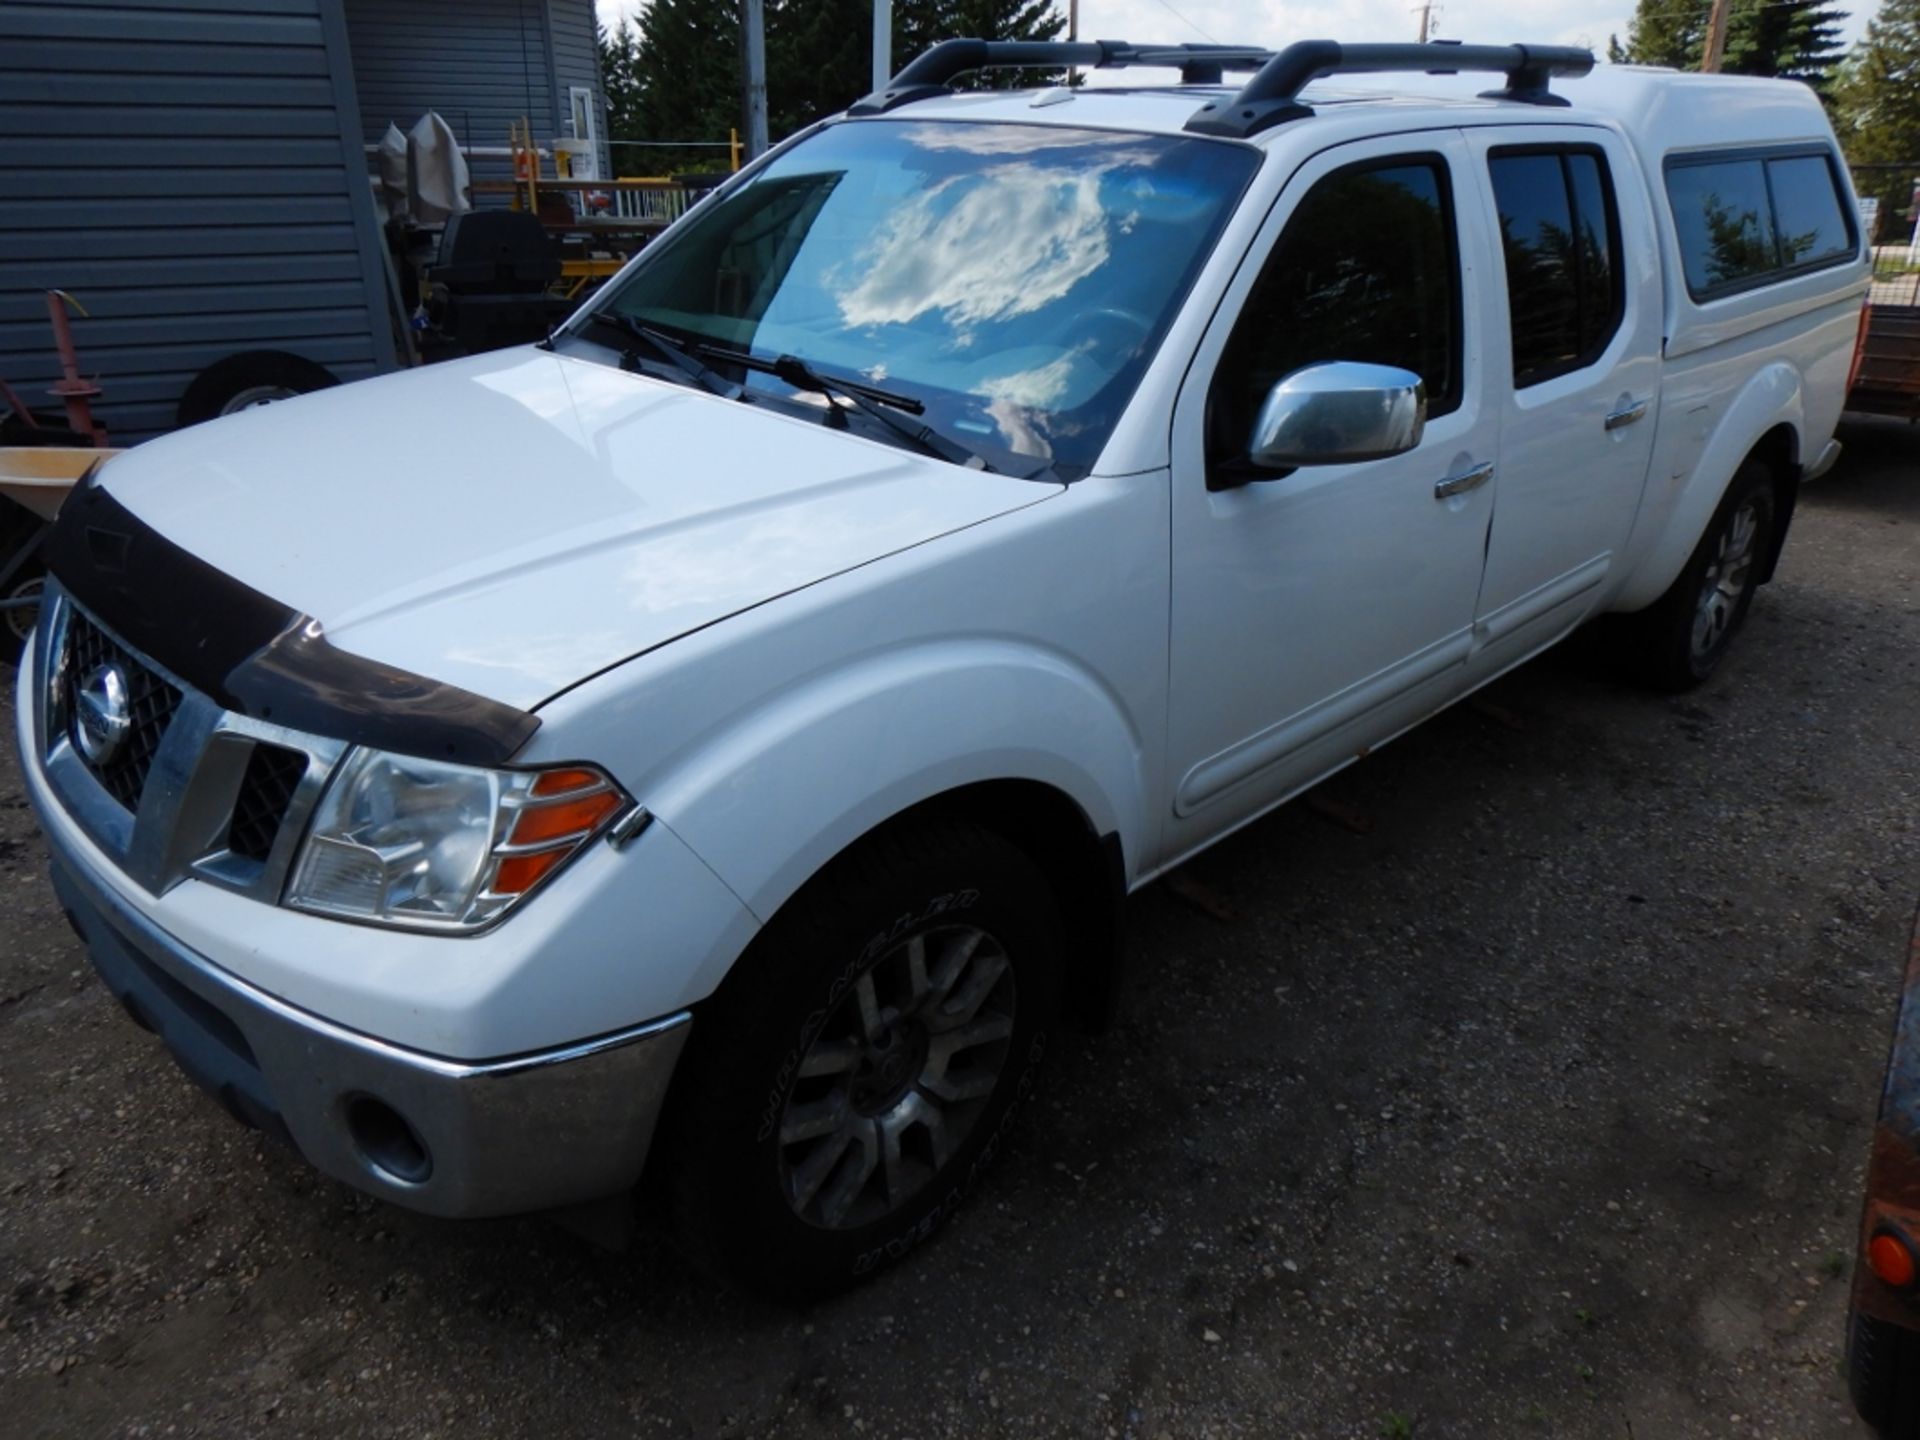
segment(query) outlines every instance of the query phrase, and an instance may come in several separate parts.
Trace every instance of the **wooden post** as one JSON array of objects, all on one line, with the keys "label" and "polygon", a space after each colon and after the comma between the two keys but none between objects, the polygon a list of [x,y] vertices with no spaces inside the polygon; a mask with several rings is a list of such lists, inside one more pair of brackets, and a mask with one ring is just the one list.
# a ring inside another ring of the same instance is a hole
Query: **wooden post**
[{"label": "wooden post", "polygon": [[1701,65],[1701,73],[1720,73],[1729,19],[1729,0],[1713,0]]}]

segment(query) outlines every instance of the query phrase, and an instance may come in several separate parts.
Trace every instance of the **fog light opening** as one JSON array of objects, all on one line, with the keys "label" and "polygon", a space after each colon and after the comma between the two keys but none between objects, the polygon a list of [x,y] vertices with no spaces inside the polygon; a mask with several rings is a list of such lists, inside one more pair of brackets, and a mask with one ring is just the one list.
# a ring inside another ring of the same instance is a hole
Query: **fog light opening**
[{"label": "fog light opening", "polygon": [[384,1178],[412,1185],[424,1183],[432,1173],[432,1161],[425,1144],[404,1118],[391,1106],[371,1096],[360,1095],[351,1098],[346,1105],[346,1120],[349,1131],[363,1159]]}]

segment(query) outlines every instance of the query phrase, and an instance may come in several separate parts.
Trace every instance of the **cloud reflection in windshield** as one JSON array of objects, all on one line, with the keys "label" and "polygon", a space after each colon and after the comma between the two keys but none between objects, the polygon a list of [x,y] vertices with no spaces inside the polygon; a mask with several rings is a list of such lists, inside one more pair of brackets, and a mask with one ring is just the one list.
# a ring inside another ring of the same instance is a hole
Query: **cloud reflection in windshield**
[{"label": "cloud reflection in windshield", "polygon": [[1109,257],[1108,215],[1099,198],[1105,167],[1076,175],[1017,161],[943,181],[899,207],[873,242],[834,278],[855,282],[836,296],[843,319],[853,326],[908,322],[935,310],[957,329],[1034,312],[1064,296],[1076,283],[1101,267]]},{"label": "cloud reflection in windshield", "polygon": [[1010,449],[1051,459],[1054,451],[1044,422],[1065,393],[1081,351],[1077,349],[1033,369],[991,379],[979,386],[979,392],[988,398],[987,413],[999,427]]},{"label": "cloud reflection in windshield", "polygon": [[1017,454],[1031,441],[1058,466],[1082,473],[1091,467],[1160,331],[1257,163],[1254,152],[1209,141],[1002,123],[885,120],[834,125],[809,138],[742,187],[699,210],[616,291],[617,310],[693,338],[768,356],[793,353],[831,373],[856,374],[921,403],[924,423],[942,434],[1007,436]]}]

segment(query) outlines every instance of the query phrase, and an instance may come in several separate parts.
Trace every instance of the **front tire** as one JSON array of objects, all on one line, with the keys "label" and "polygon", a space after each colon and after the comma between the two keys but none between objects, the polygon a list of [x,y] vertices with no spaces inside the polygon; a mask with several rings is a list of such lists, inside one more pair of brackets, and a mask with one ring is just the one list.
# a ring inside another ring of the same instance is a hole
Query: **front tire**
[{"label": "front tire", "polygon": [[1738,471],[1687,564],[1665,594],[1645,611],[1625,617],[1621,628],[1630,662],[1647,685],[1677,693],[1697,687],[1714,674],[1744,623],[1774,541],[1777,511],[1771,471],[1761,462],[1749,461]]},{"label": "front tire", "polygon": [[845,1289],[897,1260],[941,1228],[994,1157],[1016,1108],[1033,1084],[1061,999],[1060,923],[1053,896],[1026,854],[996,834],[969,824],[945,821],[882,833],[835,861],[776,916],[697,1017],[669,1112],[666,1163],[676,1225],[704,1266],[749,1289],[797,1299]]}]

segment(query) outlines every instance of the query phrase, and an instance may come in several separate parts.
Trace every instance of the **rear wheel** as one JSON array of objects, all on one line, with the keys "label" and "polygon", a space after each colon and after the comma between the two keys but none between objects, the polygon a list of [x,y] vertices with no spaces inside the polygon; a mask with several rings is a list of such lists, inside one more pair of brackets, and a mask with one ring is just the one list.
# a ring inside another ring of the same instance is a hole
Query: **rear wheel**
[{"label": "rear wheel", "polygon": [[705,1265],[748,1288],[788,1296],[820,1295],[845,1288],[901,1257],[945,1223],[994,1156],[1014,1109],[1033,1082],[1060,999],[1059,921],[1047,884],[1021,851],[990,831],[944,822],[881,835],[838,860],[774,919],[697,1018],[670,1109],[667,1163],[677,1224]]},{"label": "rear wheel", "polygon": [[1630,661],[1647,684],[1678,692],[1702,684],[1717,669],[1746,618],[1773,542],[1776,511],[1772,475],[1765,465],[1751,460],[1739,470],[1691,557],[1669,590],[1647,610],[1625,617],[1620,627]]},{"label": "rear wheel", "polygon": [[333,374],[316,363],[286,352],[255,351],[229,356],[207,367],[190,382],[176,412],[176,423],[183,427],[334,386],[339,382]]},{"label": "rear wheel", "polygon": [[1850,1311],[1847,1356],[1849,1386],[1853,1402],[1862,1419],[1884,1440],[1920,1440],[1920,1334]]}]

